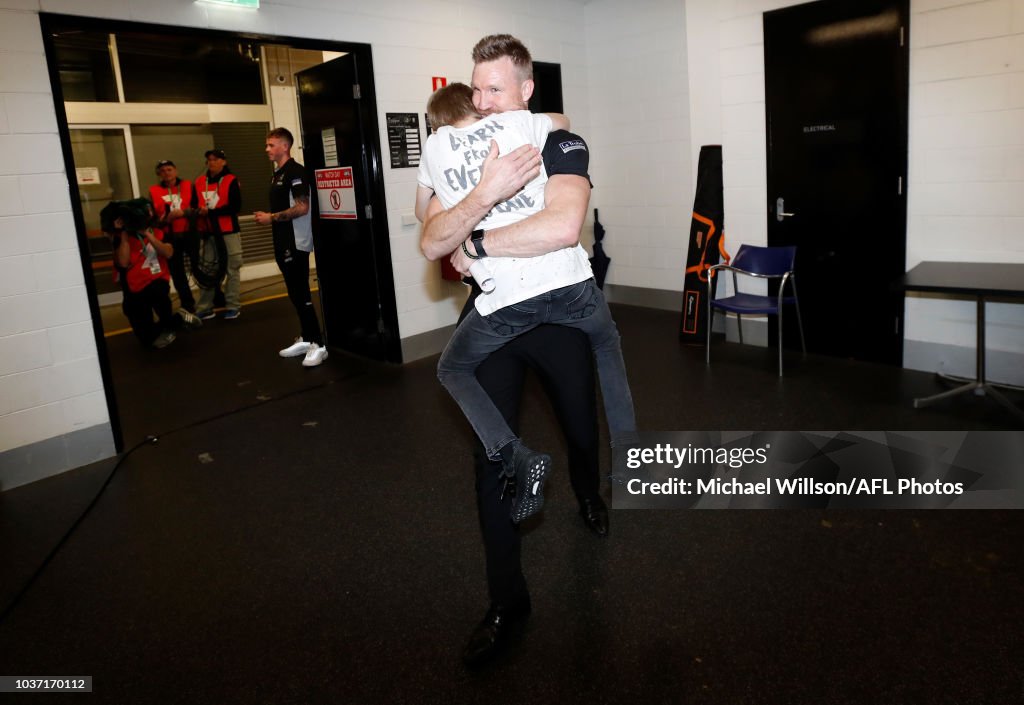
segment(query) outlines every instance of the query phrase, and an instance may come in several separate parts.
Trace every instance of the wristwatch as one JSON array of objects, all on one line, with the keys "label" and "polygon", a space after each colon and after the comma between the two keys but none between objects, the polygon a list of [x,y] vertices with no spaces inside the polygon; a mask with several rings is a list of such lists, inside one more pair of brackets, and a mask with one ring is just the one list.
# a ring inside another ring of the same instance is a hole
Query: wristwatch
[{"label": "wristwatch", "polygon": [[483,240],[485,231],[481,229],[472,231],[471,240],[477,255],[481,258],[488,256],[483,245]]}]

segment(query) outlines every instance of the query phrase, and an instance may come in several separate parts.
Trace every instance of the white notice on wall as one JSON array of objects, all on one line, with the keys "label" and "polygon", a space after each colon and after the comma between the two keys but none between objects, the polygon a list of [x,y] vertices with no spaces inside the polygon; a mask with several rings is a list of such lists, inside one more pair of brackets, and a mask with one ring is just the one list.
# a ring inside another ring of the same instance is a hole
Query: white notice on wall
[{"label": "white notice on wall", "polygon": [[90,185],[97,185],[101,183],[99,169],[95,167],[82,167],[76,168],[77,184],[81,186]]},{"label": "white notice on wall", "polygon": [[325,163],[325,167],[335,167],[339,166],[336,139],[335,128],[329,128],[322,131],[322,139],[324,151]]}]

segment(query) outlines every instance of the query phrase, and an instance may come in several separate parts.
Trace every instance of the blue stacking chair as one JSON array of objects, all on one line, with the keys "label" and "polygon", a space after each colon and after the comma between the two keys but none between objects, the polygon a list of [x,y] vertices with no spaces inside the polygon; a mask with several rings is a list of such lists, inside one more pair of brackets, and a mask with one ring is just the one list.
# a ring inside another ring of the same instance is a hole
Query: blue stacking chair
[{"label": "blue stacking chair", "polygon": [[[737,314],[740,343],[743,343],[741,315],[776,315],[778,319],[779,377],[783,375],[782,336],[782,312],[784,305],[791,304],[795,306],[802,347],[806,355],[806,348],[797,295],[794,268],[796,246],[774,247],[765,247],[741,245],[731,263],[710,266],[708,280],[708,316],[706,362],[710,365],[710,344],[714,309]],[[781,279],[777,296],[768,296],[740,293],[736,274],[765,279]],[[732,272],[734,295],[712,300],[713,275],[719,270]],[[792,296],[783,296],[787,283],[791,286]]]}]

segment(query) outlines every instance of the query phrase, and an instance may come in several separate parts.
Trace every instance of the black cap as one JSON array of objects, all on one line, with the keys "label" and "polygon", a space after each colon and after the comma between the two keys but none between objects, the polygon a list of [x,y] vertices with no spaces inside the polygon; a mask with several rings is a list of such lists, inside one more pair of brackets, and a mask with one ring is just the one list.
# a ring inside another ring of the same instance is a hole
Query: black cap
[{"label": "black cap", "polygon": [[205,152],[204,157],[208,159],[210,156],[214,156],[220,159],[226,160],[226,156],[225,152],[221,149],[210,149]]},{"label": "black cap", "polygon": [[176,166],[174,162],[170,160],[161,160],[157,162],[155,169],[157,171],[161,168],[165,166]]}]

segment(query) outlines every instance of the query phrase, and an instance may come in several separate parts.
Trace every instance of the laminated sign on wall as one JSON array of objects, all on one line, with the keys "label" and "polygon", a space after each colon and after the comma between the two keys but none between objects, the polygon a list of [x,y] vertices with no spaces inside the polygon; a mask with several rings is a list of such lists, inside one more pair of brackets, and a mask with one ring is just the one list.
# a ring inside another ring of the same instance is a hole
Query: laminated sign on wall
[{"label": "laminated sign on wall", "polygon": [[315,178],[321,219],[357,219],[352,167],[337,167],[339,168],[319,169],[315,171]]}]

